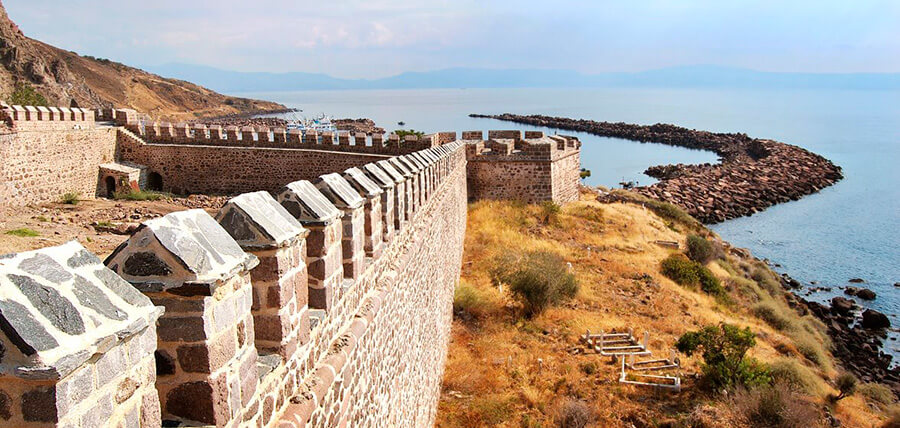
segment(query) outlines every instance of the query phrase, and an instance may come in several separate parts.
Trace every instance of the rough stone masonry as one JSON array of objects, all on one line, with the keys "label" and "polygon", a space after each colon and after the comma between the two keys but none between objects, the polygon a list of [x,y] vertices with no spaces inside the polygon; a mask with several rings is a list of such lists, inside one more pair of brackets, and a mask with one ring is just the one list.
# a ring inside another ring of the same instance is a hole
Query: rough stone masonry
[{"label": "rough stone masonry", "polygon": [[[460,274],[467,202],[480,197],[567,201],[576,197],[577,173],[561,171],[577,164],[578,140],[504,131],[490,134],[488,140],[459,140],[450,132],[419,139],[374,138],[355,154],[344,135],[318,144],[308,148],[268,147],[284,140],[270,134],[268,141],[255,129],[252,147],[239,145],[244,136],[229,144],[201,144],[185,140],[202,136],[170,125],[172,140],[149,144],[134,132],[128,111],[114,113],[122,126],[106,127],[84,118],[9,108],[3,149],[37,172],[71,168],[71,163],[49,164],[36,156],[37,150],[61,151],[77,140],[104,155],[79,160],[94,164],[95,174],[46,176],[43,193],[50,194],[76,185],[108,192],[106,177],[118,173],[111,184],[209,192],[246,192],[231,199],[214,217],[199,209],[178,212],[145,222],[102,263],[76,242],[0,258],[0,425],[25,426],[221,426],[427,426],[433,424],[450,333],[453,293]],[[35,177],[4,171],[3,189],[20,189]],[[42,200],[26,190],[13,190],[7,204]],[[502,191],[504,174],[514,169],[531,171],[515,178],[514,190]],[[473,162],[479,164],[475,186],[468,184]],[[38,137],[44,147],[28,147]]]}]

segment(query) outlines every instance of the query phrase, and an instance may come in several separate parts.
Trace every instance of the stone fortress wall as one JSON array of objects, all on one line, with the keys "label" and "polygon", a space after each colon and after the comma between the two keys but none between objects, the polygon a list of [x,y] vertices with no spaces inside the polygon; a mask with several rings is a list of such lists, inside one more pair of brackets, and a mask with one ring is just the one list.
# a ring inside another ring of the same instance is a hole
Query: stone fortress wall
[{"label": "stone fortress wall", "polygon": [[117,130],[113,128],[96,126],[93,111],[80,109],[11,106],[0,110],[0,187],[0,205],[15,206],[59,200],[62,195],[68,192],[78,192],[83,197],[93,197],[99,190],[98,165],[114,162]]},{"label": "stone fortress wall", "polygon": [[577,200],[580,180],[580,143],[575,137],[559,136],[545,136],[543,132],[509,130],[505,131],[489,131],[486,141],[481,131],[464,132],[461,139],[466,142],[467,157],[469,162],[468,192],[470,200],[491,199],[516,199],[531,203],[549,200],[559,203]]},{"label": "stone fortress wall", "polygon": [[[0,422],[21,426],[160,426],[165,419],[189,425],[251,426],[429,426],[434,421],[452,318],[452,296],[460,274],[467,201],[472,199],[472,163],[483,164],[482,157],[510,158],[550,169],[539,178],[550,184],[526,186],[526,199],[542,197],[563,202],[578,196],[552,180],[577,178],[577,161],[569,174],[553,172],[554,165],[567,165],[577,158],[578,141],[528,133],[523,140],[505,131],[484,141],[443,133],[427,137],[428,147],[401,155],[383,153],[208,144],[150,143],[139,137],[125,112],[114,117],[122,126],[93,125],[93,129],[111,134],[82,142],[116,156],[93,164],[93,180],[59,176],[59,189],[81,179],[101,188],[107,174],[121,174],[139,188],[155,182],[168,190],[238,193],[213,217],[201,210],[182,211],[146,222],[103,263],[76,243],[0,258],[0,388]],[[21,121],[7,113],[7,127],[24,147],[20,157],[40,166],[40,159],[28,158],[39,124],[17,133]],[[53,122],[44,133],[55,136],[45,145],[65,147],[65,135],[81,135],[89,129],[56,130],[63,125]],[[478,196],[489,178],[479,176]]]}]

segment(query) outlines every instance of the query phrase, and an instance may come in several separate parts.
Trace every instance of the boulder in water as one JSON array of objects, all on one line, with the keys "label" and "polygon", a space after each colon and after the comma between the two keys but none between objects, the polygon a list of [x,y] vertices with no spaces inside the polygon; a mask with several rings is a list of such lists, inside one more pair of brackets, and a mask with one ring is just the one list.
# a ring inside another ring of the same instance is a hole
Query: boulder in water
[{"label": "boulder in water", "polygon": [[890,327],[891,324],[890,321],[886,315],[880,312],[876,311],[872,309],[866,309],[862,315],[862,327],[868,329],[881,329]]}]

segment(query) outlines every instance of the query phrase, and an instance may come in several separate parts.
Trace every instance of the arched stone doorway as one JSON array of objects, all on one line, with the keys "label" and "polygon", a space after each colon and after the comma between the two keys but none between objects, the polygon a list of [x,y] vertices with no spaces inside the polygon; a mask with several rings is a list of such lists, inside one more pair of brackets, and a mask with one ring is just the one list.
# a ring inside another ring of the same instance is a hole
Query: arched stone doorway
[{"label": "arched stone doorway", "polygon": [[106,196],[109,198],[114,198],[116,191],[116,179],[112,176],[107,176],[104,180],[106,191]]},{"label": "arched stone doorway", "polygon": [[163,191],[163,178],[159,173],[155,172],[151,172],[148,176],[148,189],[152,191]]}]

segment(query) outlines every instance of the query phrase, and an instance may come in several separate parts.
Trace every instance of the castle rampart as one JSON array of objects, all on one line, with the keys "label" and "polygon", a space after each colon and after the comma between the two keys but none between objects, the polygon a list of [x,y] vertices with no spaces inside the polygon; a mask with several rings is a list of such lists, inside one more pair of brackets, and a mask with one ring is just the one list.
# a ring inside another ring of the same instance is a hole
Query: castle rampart
[{"label": "castle rampart", "polygon": [[[102,334],[128,324],[116,340],[92,349],[90,339],[67,353],[46,351],[43,360],[51,369],[41,368],[64,388],[75,380],[72,369],[93,362],[92,355],[116,355],[115,364],[142,361],[130,371],[109,366],[74,370],[104,376],[114,373],[124,377],[106,379],[102,385],[114,385],[105,401],[90,395],[71,395],[68,388],[21,394],[10,416],[29,423],[22,426],[60,426],[72,416],[82,426],[127,425],[159,426],[161,419],[220,426],[373,426],[377,425],[422,426],[433,422],[449,334],[452,293],[459,275],[466,212],[465,157],[461,143],[451,143],[416,155],[417,183],[431,183],[399,229],[387,234],[382,213],[399,211],[404,183],[373,162],[340,174],[324,175],[315,184],[304,181],[290,183],[280,195],[281,205],[266,192],[246,193],[230,200],[214,219],[201,210],[182,211],[146,222],[106,260],[107,270],[77,244],[0,258],[1,281],[20,271],[59,283],[63,287],[74,287],[75,314],[99,312],[115,319],[96,325],[90,334]],[[0,336],[0,341],[28,353],[48,342],[20,316]],[[60,313],[68,303],[52,299],[35,306],[33,318],[73,335],[69,326],[55,324],[50,314]],[[89,302],[81,299],[87,285],[79,283],[79,274],[102,279],[105,285],[94,287]],[[20,392],[23,382],[13,379],[11,384],[0,383],[0,393]],[[22,373],[37,373],[15,358],[2,361]],[[124,310],[122,299],[141,309],[109,312],[107,301]],[[109,402],[111,410],[95,409],[89,413],[68,412]],[[17,295],[4,295],[0,305],[27,300]],[[353,275],[343,275],[348,249],[351,255]],[[334,257],[337,262],[322,263],[319,256]],[[165,310],[156,328],[150,327],[161,311]],[[75,402],[52,402],[53,395]],[[18,286],[26,295],[33,286]],[[128,323],[140,314],[143,323]],[[329,293],[316,294],[320,288],[331,288]],[[58,357],[76,352],[76,359]],[[382,200],[393,206],[384,210]]]},{"label": "castle rampart", "polygon": [[545,136],[543,132],[533,131],[512,131],[489,131],[487,140],[482,140],[483,134],[479,131],[469,131],[461,133],[466,144],[469,171],[468,192],[470,200],[487,199],[514,199],[530,202],[549,200],[559,203],[577,200],[580,180],[580,142],[573,137],[555,136]]},{"label": "castle rampart", "polygon": [[[577,197],[579,145],[577,139],[513,131],[465,132],[461,141],[452,133],[404,137],[275,129],[138,122],[132,110],[109,110],[100,123],[63,109],[9,108],[5,112],[0,144],[5,161],[1,168],[5,206],[50,201],[73,189],[88,196],[122,190],[119,186],[187,193],[237,194],[213,217],[202,210],[181,211],[146,222],[105,261],[106,268],[76,243],[0,258],[0,281],[11,281],[0,294],[0,316],[18,314],[0,333],[3,364],[13,375],[0,380],[0,402],[14,403],[7,419],[23,426],[159,425],[166,419],[189,425],[242,426],[427,426],[433,422],[449,334],[453,290],[459,276],[467,199],[490,198],[567,201]],[[32,302],[29,292],[56,289],[61,297]],[[53,317],[61,313],[94,329],[84,332]],[[153,136],[151,143],[132,131]],[[90,335],[111,333],[101,340]]]}]

